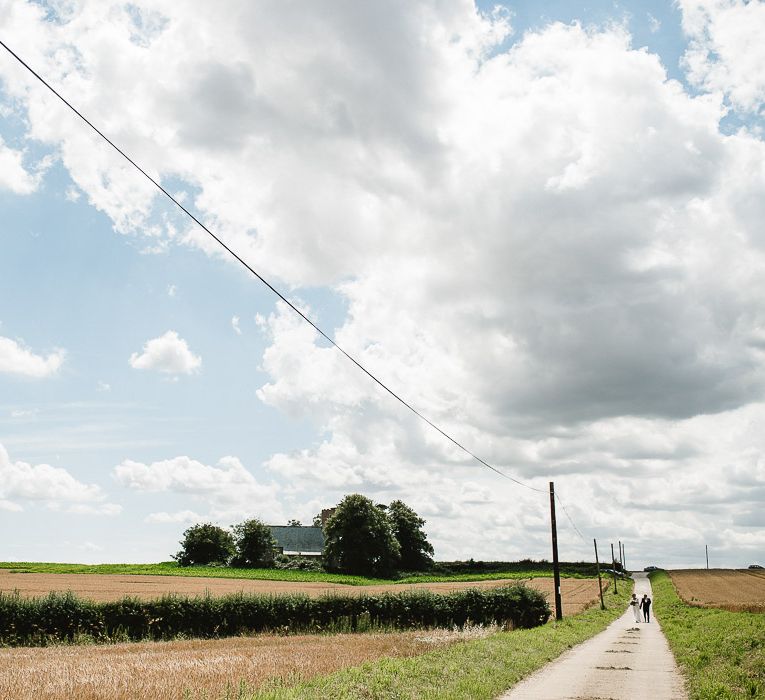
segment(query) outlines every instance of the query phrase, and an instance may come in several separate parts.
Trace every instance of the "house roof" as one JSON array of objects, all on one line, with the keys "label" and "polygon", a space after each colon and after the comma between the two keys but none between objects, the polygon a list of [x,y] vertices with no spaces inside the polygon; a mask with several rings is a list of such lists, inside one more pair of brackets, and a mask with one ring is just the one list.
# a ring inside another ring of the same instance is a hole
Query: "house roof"
[{"label": "house roof", "polygon": [[278,545],[284,552],[314,553],[319,554],[323,553],[324,543],[324,539],[321,527],[305,526],[269,526],[272,534]]}]

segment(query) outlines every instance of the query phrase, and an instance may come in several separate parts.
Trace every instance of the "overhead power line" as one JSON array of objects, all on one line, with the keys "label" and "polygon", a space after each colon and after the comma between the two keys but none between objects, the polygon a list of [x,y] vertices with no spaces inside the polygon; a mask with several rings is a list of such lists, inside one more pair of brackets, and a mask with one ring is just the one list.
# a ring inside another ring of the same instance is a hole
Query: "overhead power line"
[{"label": "overhead power line", "polygon": [[573,520],[568,511],[565,505],[558,494],[556,492],[555,496],[568,520],[577,534],[583,541],[587,541]]},{"label": "overhead power line", "polygon": [[337,343],[283,294],[252,267],[180,202],[142,167],[98,128],[71,103],[65,98],[44,78],[4,42],[0,39],[0,45],[19,63],[110,146],[137,170],[178,208],[184,213],[273,293],[359,369],[390,395],[450,442],[483,466],[518,485],[533,491],[540,492],[544,491],[521,481],[507,474],[484,460],[451,436],[390,388]]}]

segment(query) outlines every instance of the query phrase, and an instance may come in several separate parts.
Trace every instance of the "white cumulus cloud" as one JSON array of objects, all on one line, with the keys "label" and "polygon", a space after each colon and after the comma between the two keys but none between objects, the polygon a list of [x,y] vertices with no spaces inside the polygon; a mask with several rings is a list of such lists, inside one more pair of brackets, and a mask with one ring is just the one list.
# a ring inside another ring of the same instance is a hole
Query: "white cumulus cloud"
[{"label": "white cumulus cloud", "polygon": [[37,354],[16,340],[0,336],[0,373],[14,374],[34,378],[45,378],[56,374],[62,365],[66,354],[64,350],[58,349],[46,355]]},{"label": "white cumulus cloud", "polygon": [[[236,457],[223,457],[214,467],[185,456],[147,464],[130,460],[126,460],[114,468],[113,473],[116,480],[122,486],[142,493],[171,493],[188,496],[195,502],[203,504],[208,510],[208,514],[197,519],[232,520],[255,515],[278,522],[283,518],[277,487],[272,483],[261,483]],[[197,518],[196,512],[186,509],[177,513],[157,512],[149,515],[146,521],[155,523],[186,522],[191,518]]]},{"label": "white cumulus cloud", "polygon": [[204,521],[204,516],[194,511],[188,510],[183,510],[172,513],[162,511],[149,514],[144,520],[146,523],[163,524],[196,523]]},{"label": "white cumulus cloud", "polygon": [[724,92],[735,109],[747,112],[758,112],[765,101],[765,40],[765,3],[761,0],[678,0],[683,13],[683,28],[689,39],[689,46],[683,58],[691,82],[706,90]]},{"label": "white cumulus cloud", "polygon": [[35,502],[54,510],[62,510],[73,513],[105,515],[116,515],[122,510],[119,505],[105,502],[106,496],[99,486],[85,483],[77,479],[66,469],[45,464],[34,465],[20,461],[12,462],[4,447],[0,443],[0,508],[11,511],[22,511],[24,504]]},{"label": "white cumulus cloud", "polygon": [[23,511],[23,507],[19,504],[14,502],[3,499],[0,499],[0,510],[4,510],[8,512],[19,512]]},{"label": "white cumulus cloud", "polygon": [[67,508],[67,512],[85,515],[107,515],[111,516],[120,514],[122,511],[122,505],[112,503],[92,504],[77,503],[72,505]]},{"label": "white cumulus cloud", "polygon": [[0,189],[6,189],[16,194],[30,194],[37,189],[41,181],[44,169],[33,172],[28,171],[23,164],[23,152],[15,150],[5,144],[0,136]]},{"label": "white cumulus cloud", "polygon": [[202,362],[201,357],[193,354],[185,340],[179,337],[177,332],[170,330],[161,336],[147,341],[141,353],[132,353],[129,359],[130,366],[136,369],[146,369],[153,370],[168,374],[192,374],[200,369]]}]

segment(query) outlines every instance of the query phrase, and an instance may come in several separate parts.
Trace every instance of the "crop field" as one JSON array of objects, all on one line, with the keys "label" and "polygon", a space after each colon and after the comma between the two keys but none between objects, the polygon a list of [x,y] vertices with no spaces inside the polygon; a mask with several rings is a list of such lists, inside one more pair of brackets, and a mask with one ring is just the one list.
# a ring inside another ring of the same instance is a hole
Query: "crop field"
[{"label": "crop field", "polygon": [[64,646],[45,648],[0,649],[0,698],[47,700],[73,698],[80,700],[143,698],[168,699],[239,697],[239,690],[256,688],[268,682],[272,687],[302,681],[382,657],[410,657],[460,641],[481,638],[495,631],[490,628],[467,628],[461,631],[443,630],[378,634],[356,634],[236,637],[227,639],[137,643],[100,646]]},{"label": "crop field", "polygon": [[754,612],[765,613],[765,570],[716,570],[676,570],[668,572],[682,601],[690,606],[716,608],[736,612]]},{"label": "crop field", "polygon": [[[575,631],[577,618],[568,617],[564,626],[546,625],[538,629],[545,638],[551,634],[555,637],[546,641],[527,635],[528,630],[497,634],[497,627],[467,627],[462,630],[436,630],[362,634],[261,635],[213,640],[189,640],[91,645],[62,645],[44,648],[21,647],[0,649],[0,697],[49,700],[77,697],[86,700],[141,697],[166,699],[208,700],[250,698],[254,690],[267,692],[302,685],[318,677],[333,677],[337,671],[358,669],[359,665],[377,660],[384,664],[430,658],[429,664],[441,664],[440,658],[428,655],[460,647],[494,639],[503,639],[499,646],[510,645],[506,651],[492,655],[492,662],[507,668],[509,652],[524,667],[534,668],[572,644],[567,636]],[[591,604],[597,599],[597,581],[572,580],[564,586],[567,617],[582,607],[581,600]],[[583,616],[610,617],[620,614],[626,593],[620,589],[621,599],[609,594],[607,602],[616,612],[601,613],[598,605],[592,606]],[[502,684],[517,679],[515,667],[506,679],[495,679],[493,671],[487,674],[493,689],[486,697],[493,697]],[[419,683],[431,685],[434,670],[425,672]],[[536,654],[528,654],[528,644],[539,647]],[[456,658],[448,657],[448,662],[462,665]],[[477,659],[464,660],[473,668]],[[473,654],[483,659],[483,653],[476,649]],[[443,678],[449,678],[456,673],[450,670]],[[553,583],[546,580],[551,593]]]},{"label": "crop field", "polygon": [[717,607],[701,607],[696,600],[691,606],[680,600],[676,592],[675,577],[697,586],[692,574],[698,579],[705,579],[711,599],[715,588],[710,584],[715,581],[721,593],[715,599],[719,604],[721,596],[728,601],[736,597],[734,587],[748,579],[757,580],[743,571],[713,571],[673,572],[657,571],[650,575],[654,596],[655,612],[677,661],[686,678],[689,700],[727,700],[765,697],[765,614],[755,612],[722,610]]},{"label": "crop field", "polygon": [[[441,593],[470,588],[492,588],[508,584],[506,580],[454,581],[406,584],[379,584],[363,586],[323,582],[274,581],[264,580],[201,577],[101,574],[68,574],[22,573],[0,570],[0,591],[9,592],[18,591],[22,596],[33,597],[43,596],[52,591],[71,591],[81,597],[99,601],[119,600],[127,596],[152,599],[171,594],[194,596],[208,593],[215,596],[242,592],[270,595],[297,593],[319,596],[329,593],[350,595],[389,592],[398,593],[408,590],[425,589]],[[597,579],[563,578],[561,582],[564,610],[573,614],[582,610],[594,602],[598,594]],[[545,594],[549,601],[553,590],[553,579],[546,577],[521,580],[525,584]]]}]

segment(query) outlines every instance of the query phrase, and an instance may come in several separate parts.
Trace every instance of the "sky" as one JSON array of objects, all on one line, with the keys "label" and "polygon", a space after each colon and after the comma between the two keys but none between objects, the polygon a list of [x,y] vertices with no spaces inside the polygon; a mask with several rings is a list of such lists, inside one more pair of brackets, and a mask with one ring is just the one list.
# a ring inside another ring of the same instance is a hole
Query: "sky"
[{"label": "sky", "polygon": [[253,516],[278,525],[294,518],[308,524],[316,513],[356,491],[384,503],[401,498],[423,517],[438,560],[550,558],[548,482],[555,481],[561,559],[592,559],[592,543],[624,542],[628,566],[699,567],[708,544],[711,566],[736,567],[765,562],[765,74],[765,3],[761,0],[479,2],[448,0],[176,3],[166,0],[0,0],[0,37],[244,259],[387,385],[481,458],[532,489],[501,477],[463,453],[375,385],[94,135],[3,50],[0,60],[0,561],[145,562],[168,560],[186,527],[205,520],[227,526]]}]

